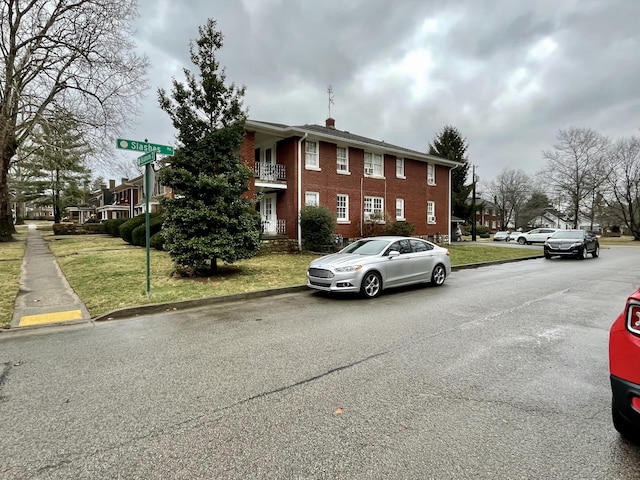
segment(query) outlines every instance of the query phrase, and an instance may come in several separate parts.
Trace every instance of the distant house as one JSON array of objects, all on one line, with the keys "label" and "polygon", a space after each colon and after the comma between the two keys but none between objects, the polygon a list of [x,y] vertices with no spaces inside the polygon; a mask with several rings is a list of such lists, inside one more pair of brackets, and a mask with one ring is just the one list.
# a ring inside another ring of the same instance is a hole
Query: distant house
[{"label": "distant house", "polygon": [[476,212],[476,225],[482,225],[488,228],[489,230],[494,232],[501,229],[503,220],[498,207],[494,203],[484,200],[477,199],[477,204],[484,205],[480,210]]},{"label": "distant house", "polygon": [[[566,215],[555,209],[547,209],[540,215],[531,220],[530,225],[532,227],[549,227],[561,229],[574,229],[574,221],[573,217]],[[597,223],[591,223],[591,221],[583,217],[579,217],[577,224],[577,229],[590,230],[597,232],[601,231],[601,226]]]},{"label": "distant house", "polygon": [[347,239],[354,239],[365,235],[367,223],[385,224],[390,221],[407,221],[415,226],[414,235],[430,238],[451,239],[451,170],[460,163],[336,129],[334,119],[329,118],[324,126],[318,125],[295,126],[251,120],[246,121],[246,135],[241,148],[241,158],[256,172],[249,193],[256,198],[265,237],[280,236],[300,242],[301,233],[298,227],[299,213],[305,205],[322,205],[335,214],[337,221],[336,233]]},{"label": "distant house", "polygon": [[[89,218],[94,217],[101,221],[119,218],[132,218],[144,212],[146,204],[144,196],[144,176],[139,176],[133,179],[122,178],[120,184],[116,185],[116,180],[109,180],[109,187],[105,186],[92,194],[89,207],[67,207],[66,211],[69,220],[81,224],[86,222]],[[150,212],[154,213],[160,210],[159,198],[171,195],[171,189],[160,184],[154,175],[152,195],[149,202]]]},{"label": "distant house", "polygon": [[547,209],[528,223],[531,228],[542,227],[564,229],[569,229],[573,228],[573,222],[569,217],[554,209]]}]

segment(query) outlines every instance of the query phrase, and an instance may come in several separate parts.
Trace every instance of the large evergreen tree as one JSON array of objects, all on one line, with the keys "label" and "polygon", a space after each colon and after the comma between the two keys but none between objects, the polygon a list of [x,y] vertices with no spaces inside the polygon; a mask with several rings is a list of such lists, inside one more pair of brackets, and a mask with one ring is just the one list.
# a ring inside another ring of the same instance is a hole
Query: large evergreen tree
[{"label": "large evergreen tree", "polygon": [[179,272],[189,274],[201,274],[208,271],[215,271],[217,259],[229,263],[255,255],[260,245],[260,217],[252,207],[252,201],[242,195],[248,190],[248,182],[253,173],[240,159],[239,148],[243,139],[246,114],[242,104],[245,88],[226,84],[226,75],[216,59],[216,53],[223,45],[223,34],[216,30],[216,22],[210,18],[205,25],[199,28],[200,38],[190,43],[191,62],[199,69],[199,78],[185,68],[186,84],[173,80],[171,99],[163,89],[158,91],[160,105],[169,115],[176,130],[179,146],[167,167],[160,172],[161,182],[174,190],[175,198],[162,200],[166,218],[163,226],[164,246],[171,256]]},{"label": "large evergreen tree", "polygon": [[10,188],[17,206],[17,217],[22,218],[25,212],[25,207],[27,203],[39,206],[53,206],[54,222],[61,222],[65,207],[73,205],[84,204],[86,200],[86,194],[80,191],[78,185],[88,182],[91,172],[86,166],[86,159],[91,150],[84,141],[78,129],[78,123],[70,113],[62,110],[49,117],[43,118],[34,127],[32,135],[19,151],[20,157],[10,170],[12,177]]},{"label": "large evergreen tree", "polygon": [[452,214],[465,220],[472,220],[472,207],[468,201],[469,196],[473,189],[473,181],[470,185],[465,185],[469,168],[469,164],[466,155],[468,147],[466,141],[456,127],[447,125],[437,134],[433,141],[429,146],[429,154],[434,155],[454,161],[460,162],[460,166],[452,170]]}]

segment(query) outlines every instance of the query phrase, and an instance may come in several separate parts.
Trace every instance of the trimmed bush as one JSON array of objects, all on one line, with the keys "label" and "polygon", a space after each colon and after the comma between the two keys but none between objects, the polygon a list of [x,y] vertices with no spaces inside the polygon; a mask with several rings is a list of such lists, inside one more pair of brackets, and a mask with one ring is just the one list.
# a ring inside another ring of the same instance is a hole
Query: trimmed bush
[{"label": "trimmed bush", "polygon": [[[489,238],[489,236],[490,232],[489,227],[482,225],[477,225],[476,228],[476,234],[481,236],[481,238]],[[482,236],[484,235],[488,235],[486,237]]]},{"label": "trimmed bush", "polygon": [[159,231],[150,237],[150,247],[155,249],[158,250],[164,250],[164,236],[162,231]]},{"label": "trimmed bush", "polygon": [[[146,245],[146,224],[144,223],[135,228],[132,233],[132,243],[133,245],[145,247]],[[161,230],[164,219],[161,215],[155,214],[150,216],[150,236],[153,236]]]},{"label": "trimmed bush", "polygon": [[94,234],[99,234],[104,233],[104,228],[102,224],[86,224],[80,225],[70,222],[54,223],[52,228],[54,235],[71,235]]},{"label": "trimmed bush", "polygon": [[133,218],[127,220],[127,221],[120,225],[119,230],[119,234],[122,239],[129,244],[133,244],[133,230],[140,225],[144,224],[145,220],[145,214],[141,214]]},{"label": "trimmed bush", "polygon": [[128,218],[118,218],[114,219],[105,220],[102,225],[104,225],[105,232],[113,237],[120,237],[119,227],[130,219]]},{"label": "trimmed bush", "polygon": [[305,206],[302,210],[300,216],[300,223],[304,250],[320,252],[325,251],[329,248],[334,248],[333,238],[333,234],[335,230],[336,222],[334,215],[326,208],[321,206]]},{"label": "trimmed bush", "polygon": [[405,221],[394,221],[386,226],[383,230],[383,235],[391,235],[410,236],[413,234],[415,227],[413,224]]}]

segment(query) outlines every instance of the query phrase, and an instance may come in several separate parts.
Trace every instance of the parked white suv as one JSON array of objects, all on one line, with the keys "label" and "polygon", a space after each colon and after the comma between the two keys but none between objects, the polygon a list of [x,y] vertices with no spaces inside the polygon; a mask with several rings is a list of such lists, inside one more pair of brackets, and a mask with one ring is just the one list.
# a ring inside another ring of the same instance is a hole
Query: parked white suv
[{"label": "parked white suv", "polygon": [[515,240],[518,244],[522,245],[526,244],[529,245],[533,243],[543,243],[554,233],[559,229],[553,228],[538,228],[525,232],[515,232],[510,235],[510,240]]}]

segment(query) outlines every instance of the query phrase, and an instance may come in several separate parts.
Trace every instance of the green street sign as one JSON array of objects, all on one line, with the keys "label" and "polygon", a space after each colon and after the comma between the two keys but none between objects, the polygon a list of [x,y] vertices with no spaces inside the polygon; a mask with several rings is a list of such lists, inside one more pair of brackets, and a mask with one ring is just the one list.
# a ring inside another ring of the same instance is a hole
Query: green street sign
[{"label": "green street sign", "polygon": [[156,151],[152,150],[143,155],[139,157],[138,158],[138,162],[139,166],[141,166],[154,162],[156,158]]},{"label": "green street sign", "polygon": [[166,145],[155,144],[133,140],[121,139],[117,139],[116,145],[118,149],[138,151],[141,152],[149,152],[153,151],[161,155],[174,156],[174,147]]}]

